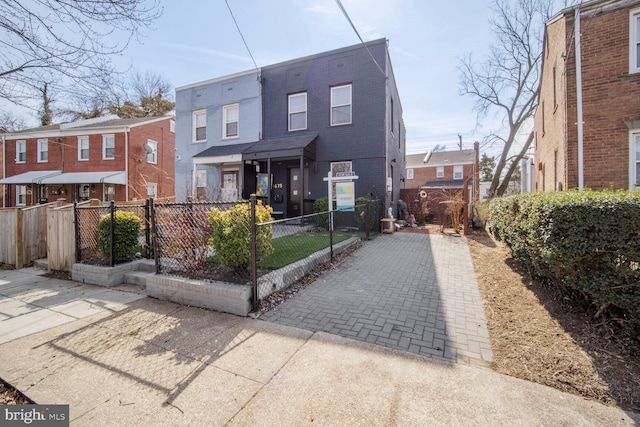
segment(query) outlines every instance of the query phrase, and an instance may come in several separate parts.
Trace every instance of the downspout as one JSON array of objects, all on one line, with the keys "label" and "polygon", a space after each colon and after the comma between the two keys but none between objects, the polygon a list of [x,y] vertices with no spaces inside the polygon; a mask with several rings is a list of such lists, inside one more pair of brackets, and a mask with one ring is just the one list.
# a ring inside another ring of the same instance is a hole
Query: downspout
[{"label": "downspout", "polygon": [[[6,177],[6,144],[5,135],[2,135],[2,178],[5,179]],[[3,191],[2,196],[3,204],[3,208],[6,207],[6,186],[7,185],[3,184]]]},{"label": "downspout", "polygon": [[129,132],[129,127],[125,127],[125,183],[125,201],[129,201],[129,165],[128,167],[129,157],[128,153],[129,149],[129,140],[128,136]]},{"label": "downspout", "polygon": [[578,189],[582,192],[584,185],[584,163],[583,140],[583,111],[582,88],[582,80],[581,47],[580,24],[580,8],[578,7],[575,11],[574,24],[574,37],[576,61],[576,87],[577,115],[578,171]]}]

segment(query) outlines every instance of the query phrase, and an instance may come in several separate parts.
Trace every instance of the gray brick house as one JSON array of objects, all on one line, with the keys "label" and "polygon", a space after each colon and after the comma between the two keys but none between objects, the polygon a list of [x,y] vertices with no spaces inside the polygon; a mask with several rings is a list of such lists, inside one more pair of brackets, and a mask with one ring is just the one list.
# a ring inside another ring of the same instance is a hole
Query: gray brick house
[{"label": "gray brick house", "polygon": [[[317,54],[272,65],[256,70],[183,87],[176,90],[176,200],[192,197],[214,199],[219,196],[233,199],[234,191],[222,189],[224,185],[236,186],[237,197],[246,198],[255,191],[276,211],[287,217],[310,213],[315,199],[327,196],[327,184],[324,180],[330,171],[351,171],[359,176],[354,185],[356,197],[368,195],[384,199],[387,206],[394,205],[404,184],[405,162],[405,132],[401,106],[386,39],[373,41]],[[237,106],[236,135],[225,134],[230,124],[223,111],[230,105]],[[227,180],[231,171],[236,171],[238,177],[231,184]],[[207,183],[202,182],[206,173]]]}]

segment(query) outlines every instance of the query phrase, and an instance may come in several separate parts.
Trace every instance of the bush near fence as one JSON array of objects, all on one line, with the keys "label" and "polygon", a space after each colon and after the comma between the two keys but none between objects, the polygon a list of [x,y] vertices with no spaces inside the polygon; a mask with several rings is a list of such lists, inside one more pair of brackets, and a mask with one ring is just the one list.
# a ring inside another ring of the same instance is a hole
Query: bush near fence
[{"label": "bush near fence", "polygon": [[494,199],[490,204],[490,228],[494,236],[506,244],[514,256],[524,262],[533,276],[558,287],[565,294],[576,292],[590,304],[598,317],[606,312],[630,333],[636,335],[640,332],[640,194],[624,191],[584,192],[569,191],[548,193],[531,193]]}]

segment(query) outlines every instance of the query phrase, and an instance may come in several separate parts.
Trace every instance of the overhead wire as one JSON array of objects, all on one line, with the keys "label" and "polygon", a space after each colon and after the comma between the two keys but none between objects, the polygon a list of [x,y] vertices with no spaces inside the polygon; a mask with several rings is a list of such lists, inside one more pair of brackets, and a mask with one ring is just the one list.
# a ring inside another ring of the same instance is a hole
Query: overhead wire
[{"label": "overhead wire", "polygon": [[388,78],[387,74],[378,63],[375,59],[368,47],[360,35],[358,31],[341,2],[341,0],[335,0],[337,5],[349,23],[359,39],[367,51],[372,60],[383,75]]},{"label": "overhead wire", "polygon": [[244,37],[236,19],[228,2],[228,0],[224,0],[227,7],[235,25],[238,32],[247,50],[256,69],[257,71],[258,67],[254,58]]}]

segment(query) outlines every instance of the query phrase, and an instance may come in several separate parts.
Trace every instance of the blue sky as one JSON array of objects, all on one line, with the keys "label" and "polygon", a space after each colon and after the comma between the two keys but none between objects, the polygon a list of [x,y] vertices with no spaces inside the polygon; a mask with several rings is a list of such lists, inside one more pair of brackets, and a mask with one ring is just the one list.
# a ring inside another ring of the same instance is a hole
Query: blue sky
[{"label": "blue sky", "polygon": [[[479,59],[486,53],[491,39],[488,22],[493,0],[433,1],[429,0],[341,0],[363,40],[388,39],[393,67],[403,109],[407,133],[407,154],[424,152],[437,144],[446,144],[448,149],[457,149],[458,134],[462,135],[463,148],[471,148],[474,140],[480,140],[494,124],[486,123],[477,131],[472,97],[458,95],[459,73],[457,69],[460,57],[470,52]],[[117,61],[140,70],[151,70],[164,76],[176,87],[251,69],[253,63],[235,26],[224,0],[190,2],[163,0],[164,14],[140,42],[132,41],[124,56]],[[227,0],[258,67],[359,43],[359,39],[333,0]]]}]

